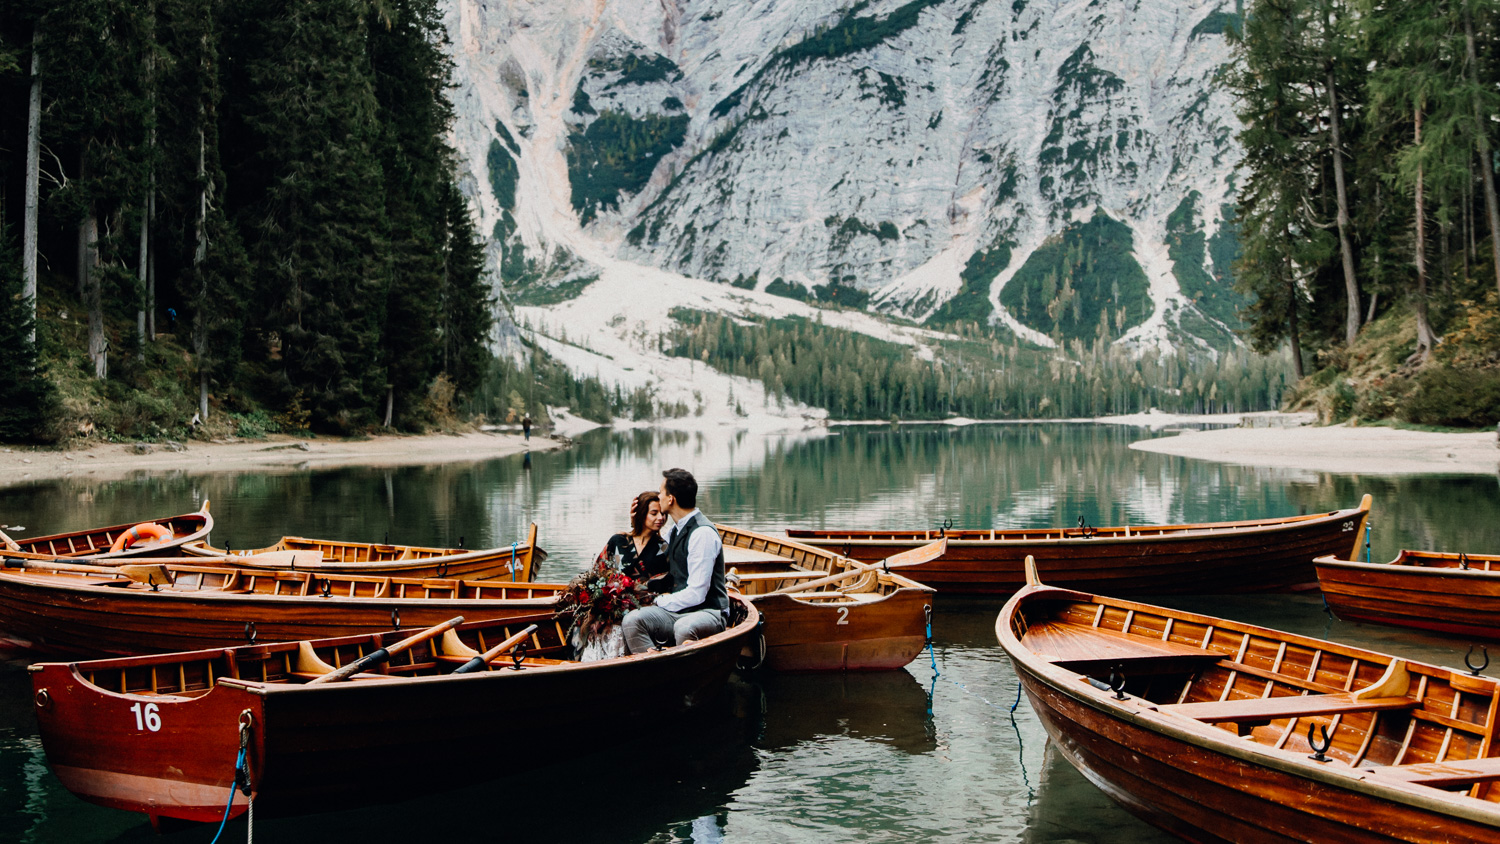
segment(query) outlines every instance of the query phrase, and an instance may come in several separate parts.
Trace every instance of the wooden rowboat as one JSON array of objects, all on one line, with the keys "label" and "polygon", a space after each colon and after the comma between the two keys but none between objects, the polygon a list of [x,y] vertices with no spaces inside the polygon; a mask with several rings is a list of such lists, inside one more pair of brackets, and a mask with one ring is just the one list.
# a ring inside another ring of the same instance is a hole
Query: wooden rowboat
[{"label": "wooden rowboat", "polygon": [[[727,565],[732,567],[731,579],[758,608],[764,619],[764,664],[777,671],[889,670],[903,668],[924,648],[934,590],[879,567],[862,565],[822,549],[749,531],[719,525]],[[941,540],[917,551],[931,557],[942,554]]]},{"label": "wooden rowboat", "polygon": [[1083,774],[1133,814],[1192,841],[1448,842],[1500,840],[1499,681],[1354,648],[1226,620],[1041,585],[1032,567],[1026,587],[1005,604],[995,630],[1052,742]]},{"label": "wooden rowboat", "polygon": [[[403,636],[380,634],[67,664],[44,663],[31,666],[35,713],[48,762],[65,787],[85,800],[150,816],[216,823],[227,813],[238,816],[249,808],[244,795],[231,795],[242,734],[254,811],[265,816],[325,811],[389,799],[392,782],[404,793],[487,779],[594,749],[620,751],[622,736],[665,721],[689,702],[722,689],[742,648],[754,636],[759,614],[746,601],[734,599],[738,623],[712,637],[665,650],[589,663],[567,662],[534,654],[558,654],[560,641],[544,639],[519,661],[505,655],[473,674],[452,673],[481,649],[501,643],[537,617],[467,624],[398,654],[385,666],[346,682],[311,682]],[[602,724],[598,730],[579,730],[587,723]]]},{"label": "wooden rowboat", "polygon": [[1057,585],[1114,595],[1217,594],[1312,589],[1317,583],[1311,560],[1326,554],[1354,555],[1362,541],[1372,497],[1365,495],[1358,508],[1295,517],[1199,524],[1027,530],[867,531],[787,530],[788,537],[860,560],[879,560],[945,535],[949,542],[947,554],[934,561],[903,567],[901,574],[947,593],[1009,594],[1024,586],[1023,560],[1032,555],[1044,577]]},{"label": "wooden rowboat", "polygon": [[337,573],[389,576],[479,579],[497,578],[518,581],[533,580],[535,566],[546,559],[547,553],[536,546],[537,526],[532,523],[526,541],[491,549],[473,550],[338,541],[288,536],[265,548],[232,551],[209,546],[206,541],[188,543],[181,548],[185,555],[215,559],[216,564],[238,567],[285,566],[263,556],[290,551],[293,568],[318,574]]},{"label": "wooden rowboat", "polygon": [[[24,539],[12,537],[0,538],[0,557],[41,559],[86,558],[99,561],[146,556],[158,557],[178,555],[183,544],[207,540],[214,524],[209,508],[209,501],[205,501],[200,510],[196,512],[136,523]],[[125,535],[129,541],[131,530],[148,526],[160,529],[151,532],[164,535],[154,539],[145,537],[119,549],[111,549]]]},{"label": "wooden rowboat", "polygon": [[0,630],[18,645],[42,652],[88,656],[133,655],[231,646],[259,641],[285,641],[372,633],[406,625],[429,626],[459,614],[476,619],[513,617],[551,610],[560,585],[331,574],[201,565],[181,557],[106,567],[53,562],[11,561],[0,572]]},{"label": "wooden rowboat", "polygon": [[1364,563],[1327,556],[1314,561],[1319,581],[1329,608],[1341,619],[1401,626],[1490,639],[1500,639],[1500,556],[1403,550],[1388,564]]}]

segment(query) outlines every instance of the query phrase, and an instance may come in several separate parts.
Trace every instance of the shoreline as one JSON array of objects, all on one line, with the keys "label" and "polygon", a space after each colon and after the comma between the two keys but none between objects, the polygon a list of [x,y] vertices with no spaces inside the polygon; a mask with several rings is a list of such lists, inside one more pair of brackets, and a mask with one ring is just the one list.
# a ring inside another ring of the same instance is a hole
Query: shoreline
[{"label": "shoreline", "polygon": [[1380,427],[1352,427],[1343,425],[1322,427],[1262,428],[1232,428],[1189,432],[1132,442],[1129,448],[1145,452],[1254,467],[1356,475],[1439,475],[1444,474],[1495,475],[1500,472],[1500,450],[1495,432],[1439,433]]},{"label": "shoreline", "polygon": [[167,472],[185,473],[298,471],[346,466],[402,466],[481,461],[527,452],[556,450],[565,446],[568,440],[536,435],[528,442],[519,434],[473,432],[458,434],[385,435],[362,439],[302,438],[276,434],[259,440],[189,441],[169,445],[164,443],[92,443],[85,447],[60,450],[21,446],[0,446],[0,488],[33,482],[62,479],[119,480],[139,475]]}]

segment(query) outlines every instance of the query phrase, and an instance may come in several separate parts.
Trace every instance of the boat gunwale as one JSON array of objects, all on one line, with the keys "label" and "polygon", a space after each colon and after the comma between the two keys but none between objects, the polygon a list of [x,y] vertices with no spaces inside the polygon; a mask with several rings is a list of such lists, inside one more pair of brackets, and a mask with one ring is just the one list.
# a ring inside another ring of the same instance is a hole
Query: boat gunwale
[{"label": "boat gunwale", "polygon": [[1438,676],[1454,676],[1455,670],[1381,653],[1221,618],[1044,585],[1028,585],[1009,599],[997,617],[995,627],[998,642],[1016,667],[1050,690],[1109,717],[1192,746],[1295,777],[1309,779],[1338,788],[1493,827],[1500,828],[1500,804],[1463,798],[1469,802],[1442,799],[1431,794],[1433,787],[1386,778],[1372,770],[1347,766],[1336,768],[1298,758],[1304,754],[1253,744],[1208,724],[1156,709],[1160,705],[1132,696],[1118,703],[1111,695],[1086,683],[1062,682],[1066,678],[1078,679],[1087,675],[1056,666],[1022,643],[1013,633],[1010,622],[1025,602],[1051,600],[1094,603],[1129,610],[1141,610],[1241,633],[1252,633],[1293,644],[1310,646],[1350,655],[1387,667],[1393,660],[1403,660],[1408,670],[1420,669]]},{"label": "boat gunwale", "polygon": [[[29,674],[37,674],[49,668],[63,667],[75,681],[92,693],[123,700],[149,700],[154,702],[183,703],[203,701],[221,686],[263,697],[310,689],[314,692],[377,687],[366,683],[326,683],[313,686],[303,683],[280,683],[219,676],[205,693],[190,697],[171,694],[114,691],[91,682],[82,673],[85,666],[100,670],[127,669],[179,664],[223,657],[233,652],[259,649],[264,655],[286,651],[295,652],[301,641],[312,643],[314,647],[373,643],[376,636],[391,637],[395,630],[372,633],[310,640],[299,640],[232,647],[221,647],[179,652],[65,662],[37,662],[26,667]],[[543,672],[550,674],[558,671],[597,668],[684,658],[730,639],[753,631],[760,621],[760,613],[749,600],[739,596],[748,613],[743,621],[709,637],[669,648],[590,662],[567,661],[557,664],[533,665],[523,672],[478,671],[463,675],[439,674],[420,676],[391,676],[377,686],[386,689],[444,680],[502,676],[521,676]],[[529,618],[470,622],[470,628],[491,625],[512,625]],[[408,629],[399,632],[411,633],[420,631]]]},{"label": "boat gunwale", "polygon": [[[1400,557],[1389,562],[1379,563],[1343,559],[1333,555],[1326,555],[1313,559],[1314,566],[1338,570],[1375,572],[1404,577],[1455,577],[1463,579],[1491,580],[1500,578],[1500,567],[1489,570],[1423,566],[1402,562]],[[1500,562],[1500,555],[1489,558],[1495,562]],[[1478,559],[1483,561],[1484,557],[1469,556],[1470,560]]]},{"label": "boat gunwale", "polygon": [[[791,539],[773,536],[746,529],[722,525],[715,525],[720,531],[722,540],[724,531],[772,545],[790,546],[807,553],[830,560],[830,569],[824,576],[835,574],[832,569],[837,567],[847,571],[851,569],[863,569],[876,575],[878,585],[883,578],[889,591],[882,591],[879,599],[859,602],[863,604],[873,604],[883,602],[904,590],[936,594],[936,589],[901,575],[896,571],[885,569],[877,562],[858,561],[821,547],[810,545]],[[769,597],[771,593],[759,595],[745,595],[751,601],[764,597]],[[811,606],[825,605],[798,598],[799,603]],[[749,546],[725,543],[729,547],[757,550]],[[796,597],[796,589],[779,594]],[[796,561],[786,557],[789,566],[796,566]],[[810,569],[806,573],[817,573]],[[834,603],[827,606],[839,606]]]},{"label": "boat gunwale", "polygon": [[[1060,538],[959,539],[947,534],[950,547],[994,547],[1072,544],[1119,544],[1124,543],[1189,541],[1221,534],[1248,535],[1285,532],[1323,522],[1333,522],[1348,518],[1368,518],[1369,508],[1362,506],[1324,513],[1273,519],[1176,525],[1148,525],[1130,526],[1132,530],[1139,528],[1151,533],[1123,535],[1064,536]],[[857,532],[807,531],[815,536],[797,536],[792,539],[844,544],[852,546],[924,544],[933,540],[914,535],[923,531]],[[996,529],[994,533],[1029,533],[1046,534],[1081,530],[1075,527],[1047,528]],[[903,536],[882,540],[875,537],[892,534],[914,534],[910,538]],[[1125,530],[1125,526],[1106,526],[1095,530]],[[957,532],[962,533],[984,531],[965,529]],[[865,538],[855,538],[861,534],[866,534]]]}]

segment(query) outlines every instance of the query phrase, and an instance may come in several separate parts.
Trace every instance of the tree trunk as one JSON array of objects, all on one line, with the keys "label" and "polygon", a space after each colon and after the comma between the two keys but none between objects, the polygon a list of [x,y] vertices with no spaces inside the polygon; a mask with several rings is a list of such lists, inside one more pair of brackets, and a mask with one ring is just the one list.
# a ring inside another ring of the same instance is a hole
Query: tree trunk
[{"label": "tree trunk", "polygon": [[[1486,208],[1490,230],[1492,255],[1496,277],[1497,289],[1500,289],[1500,212],[1497,208],[1497,202],[1493,162],[1486,126],[1487,121],[1482,113],[1477,95],[1472,102]],[[1464,6],[1464,19],[1467,63],[1470,82],[1477,90],[1480,85],[1477,72],[1477,61],[1472,11],[1467,1]]]},{"label": "tree trunk", "polygon": [[99,263],[98,242],[98,219],[91,206],[81,228],[82,234],[82,265],[80,275],[85,281],[85,304],[88,314],[88,354],[94,365],[96,379],[105,379],[108,373],[107,354],[107,342],[104,329],[102,309],[102,293],[98,269]]},{"label": "tree trunk", "polygon": [[201,369],[199,375],[199,396],[198,400],[200,421],[206,423],[208,416],[208,375],[207,371]]},{"label": "tree trunk", "polygon": [[384,421],[383,425],[386,429],[391,427],[393,411],[393,402],[394,390],[393,386],[388,386]]},{"label": "tree trunk", "polygon": [[[1417,326],[1417,356],[1423,364],[1430,358],[1436,339],[1429,321],[1428,308],[1426,262],[1425,258],[1426,240],[1424,182],[1423,168],[1419,164],[1415,186],[1415,251],[1414,258],[1417,280],[1415,303]],[[1420,107],[1414,111],[1415,133],[1415,143],[1420,147],[1422,128],[1422,111]]]},{"label": "tree trunk", "polygon": [[39,140],[41,109],[40,46],[40,23],[34,26],[32,51],[25,173],[23,240],[23,294],[30,302],[33,318],[30,340],[35,343],[35,321],[38,274],[37,262],[38,242],[39,172]]},{"label": "tree trunk", "polygon": [[145,305],[146,295],[145,289],[148,273],[149,209],[150,202],[148,194],[141,207],[141,219],[138,255],[138,282],[137,286],[138,304],[136,329],[138,346],[136,359],[144,360],[144,351],[147,340],[146,325],[147,318]]},{"label": "tree trunk", "polygon": [[1330,138],[1337,204],[1337,224],[1347,300],[1346,317],[1346,345],[1354,343],[1360,327],[1360,298],[1348,230],[1350,222],[1342,156],[1339,115],[1334,72],[1330,61],[1327,69],[1326,80],[1328,95],[1330,130]]},{"label": "tree trunk", "polygon": [[206,357],[207,347],[207,282],[203,264],[206,258],[207,245],[206,218],[207,203],[205,134],[203,128],[206,112],[200,103],[199,114],[199,152],[197,170],[199,189],[198,215],[195,225],[195,245],[193,263],[199,286],[196,306],[194,310],[193,343],[199,370],[199,418],[205,424],[208,419],[208,365]]}]

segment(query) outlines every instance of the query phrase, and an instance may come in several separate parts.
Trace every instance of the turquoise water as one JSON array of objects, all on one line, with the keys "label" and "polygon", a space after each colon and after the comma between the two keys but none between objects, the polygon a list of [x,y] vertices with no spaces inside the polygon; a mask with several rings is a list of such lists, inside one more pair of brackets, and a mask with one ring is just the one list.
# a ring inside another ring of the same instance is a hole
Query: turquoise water
[{"label": "turquoise water", "polygon": [[[0,489],[0,523],[25,526],[24,536],[139,520],[194,509],[207,497],[216,516],[215,543],[241,548],[267,544],[284,534],[423,544],[499,545],[518,539],[534,520],[551,555],[539,573],[543,580],[569,577],[624,523],[629,496],[657,485],[662,467],[683,466],[699,475],[705,512],[721,522],[767,531],[810,526],[1014,527],[1148,523],[1238,519],[1354,506],[1365,491],[1375,495],[1371,556],[1387,560],[1401,547],[1500,551],[1500,485],[1495,477],[1358,477],[1225,466],[1129,450],[1142,431],[1093,424],[841,429],[832,435],[594,431],[566,450],[468,464],[202,475],[175,473],[104,482],[78,478]],[[579,729],[609,751],[581,756],[560,737],[556,764],[534,771],[510,771],[497,744],[495,781],[452,784],[435,796],[402,800],[404,783],[370,782],[374,806],[296,819],[257,819],[255,834],[261,841],[442,840],[714,841],[887,840],[1164,841],[1164,837],[1119,809],[1053,753],[1024,700],[1012,714],[1018,684],[992,633],[999,601],[940,596],[934,621],[935,649],[901,672],[849,676],[761,676],[735,680],[730,695],[693,719],[676,737],[647,734],[603,717]],[[210,841],[213,828],[156,837],[142,817],[89,805],[63,791],[46,767],[31,712],[29,682],[20,663],[0,664],[0,841]],[[1323,613],[1317,597],[1174,598],[1173,605],[1449,664],[1459,664],[1468,642],[1338,622]],[[487,740],[497,725],[455,725],[453,740]],[[245,823],[230,823],[223,841],[244,841]]]}]

